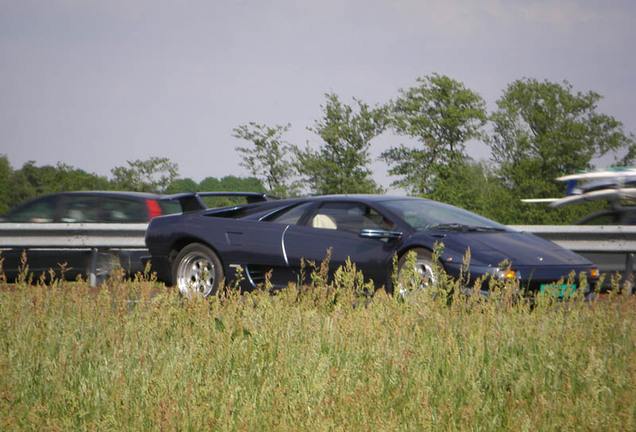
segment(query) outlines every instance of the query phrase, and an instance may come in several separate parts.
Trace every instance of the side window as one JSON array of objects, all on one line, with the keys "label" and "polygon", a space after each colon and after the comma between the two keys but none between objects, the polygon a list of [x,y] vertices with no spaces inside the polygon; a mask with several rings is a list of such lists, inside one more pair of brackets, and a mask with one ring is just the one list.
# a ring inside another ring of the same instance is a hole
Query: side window
[{"label": "side window", "polygon": [[65,203],[65,208],[61,218],[61,222],[70,223],[89,223],[98,221],[97,214],[98,216],[98,202],[95,197],[85,196],[67,196]]},{"label": "side window", "polygon": [[38,199],[29,203],[7,215],[8,222],[22,223],[27,222],[45,223],[46,222],[54,222],[56,209],[57,197],[45,197],[47,198]]},{"label": "side window", "polygon": [[106,222],[147,222],[146,209],[142,200],[133,200],[121,198],[104,198],[101,203],[101,221]]},{"label": "side window", "polygon": [[357,203],[326,203],[320,207],[310,222],[311,227],[323,229],[334,229],[356,233],[363,229],[371,229],[388,230],[393,224],[375,210],[365,205]]},{"label": "side window", "polygon": [[312,203],[304,203],[277,213],[272,216],[265,219],[265,221],[291,225],[296,225],[300,220],[314,204]]},{"label": "side window", "polygon": [[623,217],[622,224],[627,225],[636,225],[636,211],[631,210],[629,211],[625,211]]},{"label": "side window", "polygon": [[589,219],[582,223],[584,225],[615,225],[617,222],[617,218],[615,213],[606,212]]}]

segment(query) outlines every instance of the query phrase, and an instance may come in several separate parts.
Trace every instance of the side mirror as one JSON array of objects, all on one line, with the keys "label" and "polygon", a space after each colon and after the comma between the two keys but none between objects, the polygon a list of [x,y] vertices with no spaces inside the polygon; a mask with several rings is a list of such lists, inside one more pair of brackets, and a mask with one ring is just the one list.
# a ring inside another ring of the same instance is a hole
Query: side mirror
[{"label": "side mirror", "polygon": [[403,233],[395,231],[388,231],[376,229],[362,229],[360,232],[360,237],[378,239],[398,239],[402,237]]}]

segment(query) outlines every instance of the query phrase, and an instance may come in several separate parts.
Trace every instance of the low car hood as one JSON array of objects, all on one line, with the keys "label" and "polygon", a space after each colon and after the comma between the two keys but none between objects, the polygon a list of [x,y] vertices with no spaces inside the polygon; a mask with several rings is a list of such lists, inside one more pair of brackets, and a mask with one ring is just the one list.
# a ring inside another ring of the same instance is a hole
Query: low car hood
[{"label": "low car hood", "polygon": [[471,260],[472,264],[491,265],[497,265],[506,260],[514,266],[537,266],[586,265],[591,264],[588,260],[573,252],[529,233],[507,231],[509,232],[448,232],[439,238],[440,242],[444,243],[444,254],[459,254],[463,256],[469,247],[471,252]]}]

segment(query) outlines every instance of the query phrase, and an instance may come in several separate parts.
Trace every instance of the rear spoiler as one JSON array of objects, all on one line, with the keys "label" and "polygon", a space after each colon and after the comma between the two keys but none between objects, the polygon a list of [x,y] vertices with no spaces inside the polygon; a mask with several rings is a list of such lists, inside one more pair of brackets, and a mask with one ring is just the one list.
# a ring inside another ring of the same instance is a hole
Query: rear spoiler
[{"label": "rear spoiler", "polygon": [[209,209],[201,197],[240,197],[245,198],[248,204],[260,202],[270,201],[274,199],[278,199],[278,197],[264,193],[254,192],[195,192],[197,193],[186,192],[162,197],[161,200],[170,201],[179,201],[183,213],[189,213]]}]

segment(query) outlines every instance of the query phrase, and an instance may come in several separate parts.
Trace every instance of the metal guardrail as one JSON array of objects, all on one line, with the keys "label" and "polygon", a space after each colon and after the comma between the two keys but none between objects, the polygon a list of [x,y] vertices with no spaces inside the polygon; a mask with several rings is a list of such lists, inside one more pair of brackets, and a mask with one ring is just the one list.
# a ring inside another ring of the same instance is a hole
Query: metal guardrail
[{"label": "metal guardrail", "polygon": [[[527,226],[516,225],[509,227],[519,231],[526,231],[551,241],[567,249],[574,251],[590,260],[598,266],[600,272],[610,276],[619,273],[621,277],[621,283],[630,295],[633,290],[633,279],[636,250],[636,226],[596,226],[576,225],[554,226],[531,225]],[[606,286],[609,286],[610,280],[606,279]]]},{"label": "metal guardrail", "polygon": [[576,225],[554,226],[530,225],[511,225],[510,228],[520,231],[526,231],[554,242],[565,248],[578,252],[591,252],[636,253],[636,226],[596,226]]},{"label": "metal guardrail", "polygon": [[123,224],[101,223],[0,223],[0,247],[5,248],[13,247],[34,248],[145,248],[145,233],[148,223],[129,223]]},{"label": "metal guardrail", "polygon": [[97,281],[97,270],[98,258],[100,251],[112,249],[145,249],[145,234],[148,223],[138,223],[114,224],[108,223],[0,223],[0,248],[66,249],[91,249],[88,279],[91,286],[95,286]]},{"label": "metal guardrail", "polygon": [[[109,249],[145,249],[144,239],[147,223],[134,224],[77,223],[0,223],[0,248],[49,248],[54,249],[77,248],[92,249],[93,259],[90,278],[94,282],[96,259],[99,251]],[[561,226],[515,225],[509,227],[516,230],[533,233],[587,257],[597,264],[602,272],[621,272],[625,280],[629,280],[633,273],[634,259],[636,252],[636,226]]]}]

